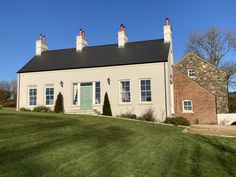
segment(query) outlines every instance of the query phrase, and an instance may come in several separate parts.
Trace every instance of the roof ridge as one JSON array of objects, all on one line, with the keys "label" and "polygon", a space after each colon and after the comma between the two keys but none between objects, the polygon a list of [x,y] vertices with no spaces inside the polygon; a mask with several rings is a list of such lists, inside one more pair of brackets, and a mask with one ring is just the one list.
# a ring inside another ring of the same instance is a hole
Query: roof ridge
[{"label": "roof ridge", "polygon": [[[164,39],[162,38],[158,39],[153,39],[149,40],[135,41],[127,42],[127,44],[134,43],[148,42],[159,41],[163,40],[164,42]],[[95,45],[91,46],[87,46],[87,48],[100,47],[109,46],[118,45],[118,43],[111,43],[109,44]],[[50,52],[57,51],[70,50],[74,50],[77,48],[73,47],[75,48],[68,48],[60,49],[56,49],[45,51],[43,52]]]}]

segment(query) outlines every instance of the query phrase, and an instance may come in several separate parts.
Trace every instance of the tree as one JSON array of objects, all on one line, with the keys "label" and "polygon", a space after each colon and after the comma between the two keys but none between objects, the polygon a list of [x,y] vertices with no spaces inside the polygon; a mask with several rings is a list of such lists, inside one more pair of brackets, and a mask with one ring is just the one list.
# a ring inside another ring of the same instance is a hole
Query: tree
[{"label": "tree", "polygon": [[236,89],[236,63],[232,61],[230,62],[226,62],[221,65],[220,68],[227,72],[229,76],[228,81],[230,87],[234,89]]},{"label": "tree", "polygon": [[106,91],[104,98],[103,111],[103,115],[112,116],[112,113],[110,103],[107,92]]},{"label": "tree", "polygon": [[193,52],[200,56],[201,57],[206,59],[211,63],[217,66],[220,64],[225,55],[229,53],[232,49],[236,49],[236,35],[232,32],[228,30],[223,31],[217,28],[209,28],[204,32],[199,34],[197,33],[192,33],[189,38],[186,48],[187,52]]},{"label": "tree", "polygon": [[60,91],[57,97],[56,102],[54,109],[54,113],[55,112],[57,113],[64,112],[64,108],[63,95],[61,93]]}]

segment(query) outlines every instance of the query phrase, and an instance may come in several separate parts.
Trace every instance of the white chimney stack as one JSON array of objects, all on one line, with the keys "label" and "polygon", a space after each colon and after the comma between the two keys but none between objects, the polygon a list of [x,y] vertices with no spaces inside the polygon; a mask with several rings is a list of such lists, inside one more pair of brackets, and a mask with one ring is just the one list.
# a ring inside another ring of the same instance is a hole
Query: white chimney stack
[{"label": "white chimney stack", "polygon": [[164,42],[167,43],[172,43],[172,31],[169,18],[166,18],[166,23],[164,27]]},{"label": "white chimney stack", "polygon": [[39,40],[36,41],[36,55],[39,55],[37,56],[42,55],[40,54],[44,51],[48,51],[48,44],[46,42],[46,37],[41,34],[40,35]]},{"label": "white chimney stack", "polygon": [[80,31],[79,35],[77,35],[76,40],[76,51],[81,52],[83,48],[88,46],[87,40],[85,38],[85,30],[84,32],[81,28]]},{"label": "white chimney stack", "polygon": [[120,26],[120,29],[118,33],[118,47],[121,48],[125,47],[126,42],[128,42],[128,38],[126,33],[126,29],[124,25],[122,23]]}]

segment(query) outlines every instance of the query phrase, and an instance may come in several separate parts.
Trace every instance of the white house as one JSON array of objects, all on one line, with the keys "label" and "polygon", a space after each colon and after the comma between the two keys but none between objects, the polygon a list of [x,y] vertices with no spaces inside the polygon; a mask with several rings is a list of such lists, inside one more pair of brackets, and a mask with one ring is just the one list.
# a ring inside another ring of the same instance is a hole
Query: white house
[{"label": "white house", "polygon": [[121,25],[118,34],[118,44],[103,45],[95,46],[89,46],[85,37],[85,33],[82,29],[76,39],[76,48],[53,50],[48,50],[48,45],[44,36],[40,35],[40,39],[36,41],[36,54],[23,68],[18,71],[18,87],[17,110],[23,107],[33,109],[34,107],[43,105],[53,109],[57,95],[60,91],[64,98],[64,107],[65,113],[102,112],[103,102],[105,93],[108,93],[109,98],[113,115],[119,115],[128,111],[140,116],[146,109],[151,108],[155,111],[157,121],[162,121],[168,116],[173,115],[173,98],[172,75],[173,56],[172,41],[172,32],[168,18],[164,27],[164,39],[130,42],[128,40],[125,26]]}]

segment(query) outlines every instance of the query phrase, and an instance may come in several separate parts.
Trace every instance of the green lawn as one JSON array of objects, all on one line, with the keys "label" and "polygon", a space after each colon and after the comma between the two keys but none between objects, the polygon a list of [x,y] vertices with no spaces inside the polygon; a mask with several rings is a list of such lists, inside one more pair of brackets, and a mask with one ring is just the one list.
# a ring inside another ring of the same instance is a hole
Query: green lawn
[{"label": "green lawn", "polygon": [[175,177],[199,177],[203,176],[214,177],[236,176],[236,139],[184,134],[181,128],[130,121],[98,117],[73,115],[50,114],[30,113],[17,113],[13,111],[0,111],[0,176],[3,177],[112,177],[157,177],[162,176]]}]

